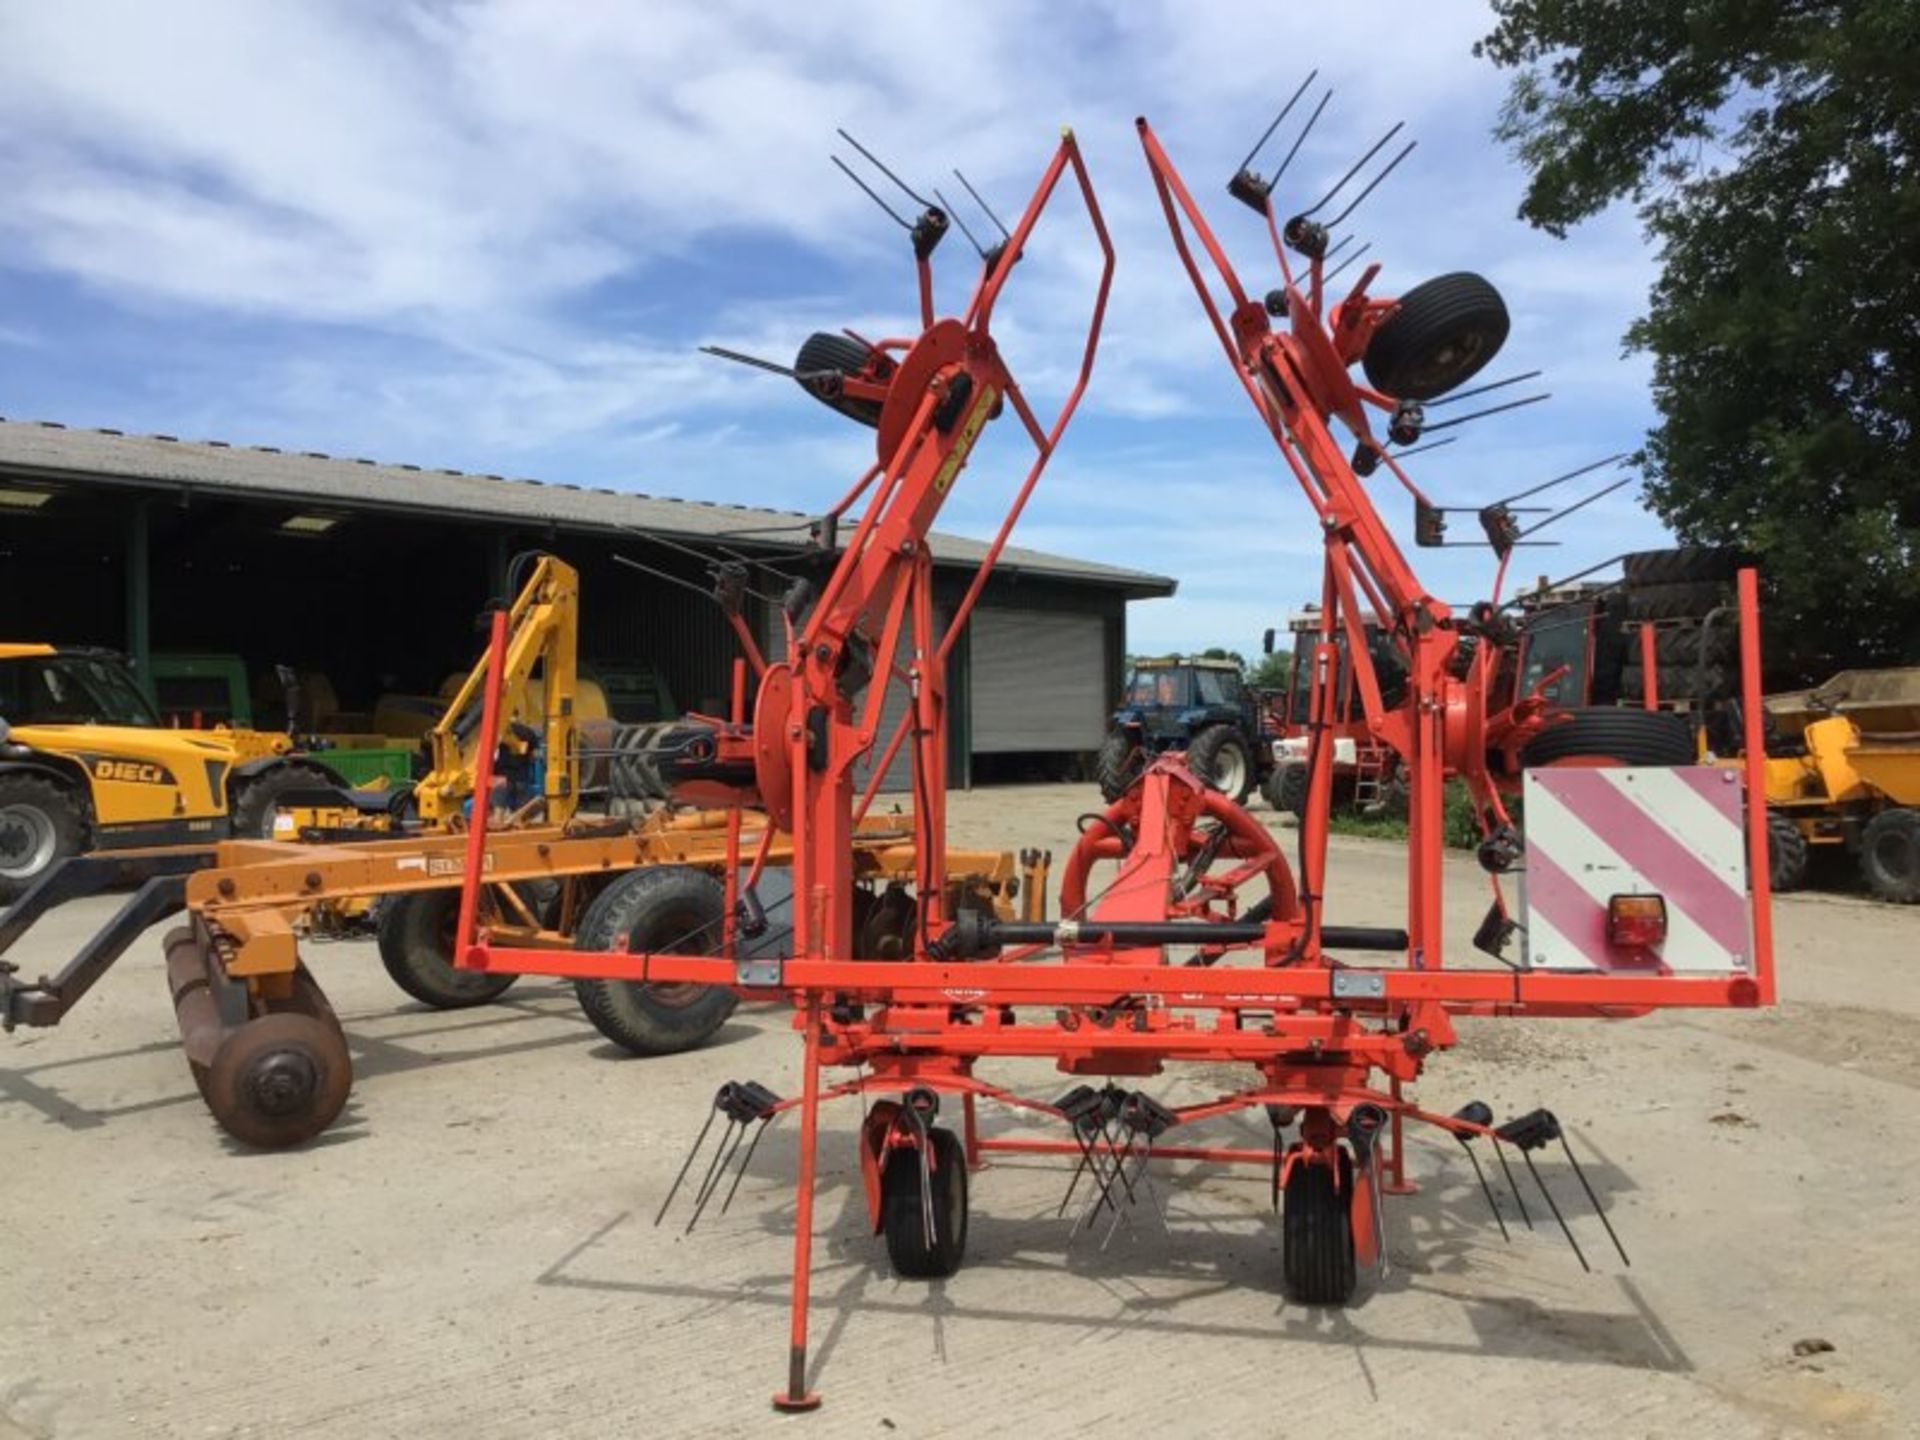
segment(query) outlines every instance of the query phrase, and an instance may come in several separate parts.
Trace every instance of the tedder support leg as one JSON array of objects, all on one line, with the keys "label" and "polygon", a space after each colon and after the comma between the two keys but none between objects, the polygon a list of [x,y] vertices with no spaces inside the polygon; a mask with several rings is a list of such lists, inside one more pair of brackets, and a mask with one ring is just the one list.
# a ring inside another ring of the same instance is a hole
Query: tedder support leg
[{"label": "tedder support leg", "polygon": [[820,1090],[819,1077],[819,1045],[822,1019],[819,998],[807,1001],[798,1185],[797,1189],[794,1274],[792,1283],[789,1373],[787,1388],[773,1397],[774,1408],[788,1412],[802,1412],[816,1409],[822,1401],[818,1393],[806,1389],[808,1314]]},{"label": "tedder support leg", "polygon": [[[1402,1111],[1396,1106],[1392,1112],[1390,1124],[1390,1145],[1387,1157],[1386,1176],[1383,1187],[1385,1194],[1401,1196],[1416,1194],[1420,1188],[1417,1182],[1409,1181],[1405,1174],[1403,1119]],[[1398,1079],[1393,1079],[1390,1089],[1391,1097],[1396,1101],[1402,1100],[1402,1085]]]}]

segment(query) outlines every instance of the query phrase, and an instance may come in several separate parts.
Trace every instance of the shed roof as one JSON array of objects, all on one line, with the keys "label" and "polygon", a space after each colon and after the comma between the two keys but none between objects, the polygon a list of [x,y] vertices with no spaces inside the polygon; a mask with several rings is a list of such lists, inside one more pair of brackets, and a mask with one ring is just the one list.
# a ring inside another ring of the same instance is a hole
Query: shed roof
[{"label": "shed roof", "polygon": [[[56,423],[0,419],[0,475],[70,484],[109,483],[224,492],[236,497],[346,510],[379,510],[558,526],[589,531],[641,530],[696,541],[726,539],[741,547],[795,548],[805,539],[808,516],[802,512],[661,496],[257,446],[68,427]],[[999,569],[1119,588],[1136,598],[1171,595],[1177,584],[1170,577],[1009,545]],[[936,532],[930,539],[936,561],[962,565],[979,561],[988,547],[978,540]]]}]

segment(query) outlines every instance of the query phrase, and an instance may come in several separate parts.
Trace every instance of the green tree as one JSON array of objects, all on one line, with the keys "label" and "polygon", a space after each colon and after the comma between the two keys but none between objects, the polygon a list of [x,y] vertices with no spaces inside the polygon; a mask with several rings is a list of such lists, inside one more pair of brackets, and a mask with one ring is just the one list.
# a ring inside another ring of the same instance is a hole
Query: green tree
[{"label": "green tree", "polygon": [[1288,687],[1292,665],[1292,656],[1285,651],[1262,655],[1260,659],[1248,669],[1246,677],[1248,685],[1265,690],[1284,690]]},{"label": "green tree", "polygon": [[1739,545],[1759,558],[1769,589],[1767,629],[1775,662],[1811,674],[1833,666],[1920,660],[1920,154],[1920,6],[1912,0],[1492,0],[1497,24],[1475,51],[1516,72],[1498,130],[1531,174],[1520,216],[1557,236],[1621,197],[1632,199],[1662,264],[1647,313],[1628,330],[1627,346],[1652,354],[1658,423],[1643,453],[1651,506],[1684,540]]}]

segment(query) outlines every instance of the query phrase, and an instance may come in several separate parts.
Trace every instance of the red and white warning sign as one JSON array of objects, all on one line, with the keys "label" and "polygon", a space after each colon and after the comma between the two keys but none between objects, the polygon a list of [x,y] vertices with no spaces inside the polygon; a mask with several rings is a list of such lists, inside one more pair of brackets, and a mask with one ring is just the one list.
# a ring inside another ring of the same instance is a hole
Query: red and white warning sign
[{"label": "red and white warning sign", "polygon": [[[1520,893],[1527,967],[1541,969],[1649,974],[1730,973],[1753,968],[1741,778],[1734,770],[1702,767],[1548,768],[1527,771],[1524,777],[1525,860]],[[1607,921],[1609,902],[1619,895],[1661,896],[1666,914],[1666,939],[1655,945],[1620,945],[1609,940]]]}]

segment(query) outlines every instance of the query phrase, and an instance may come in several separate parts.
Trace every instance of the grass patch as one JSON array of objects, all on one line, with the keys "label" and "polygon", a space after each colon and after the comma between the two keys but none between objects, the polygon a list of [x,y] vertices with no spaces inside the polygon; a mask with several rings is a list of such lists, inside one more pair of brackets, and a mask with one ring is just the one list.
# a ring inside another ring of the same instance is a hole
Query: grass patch
[{"label": "grass patch", "polygon": [[[1447,782],[1443,806],[1445,841],[1449,848],[1471,850],[1478,846],[1482,838],[1465,784],[1457,780]],[[1403,819],[1380,816],[1362,816],[1349,811],[1336,811],[1330,817],[1330,833],[1357,837],[1405,841],[1409,828]]]}]

